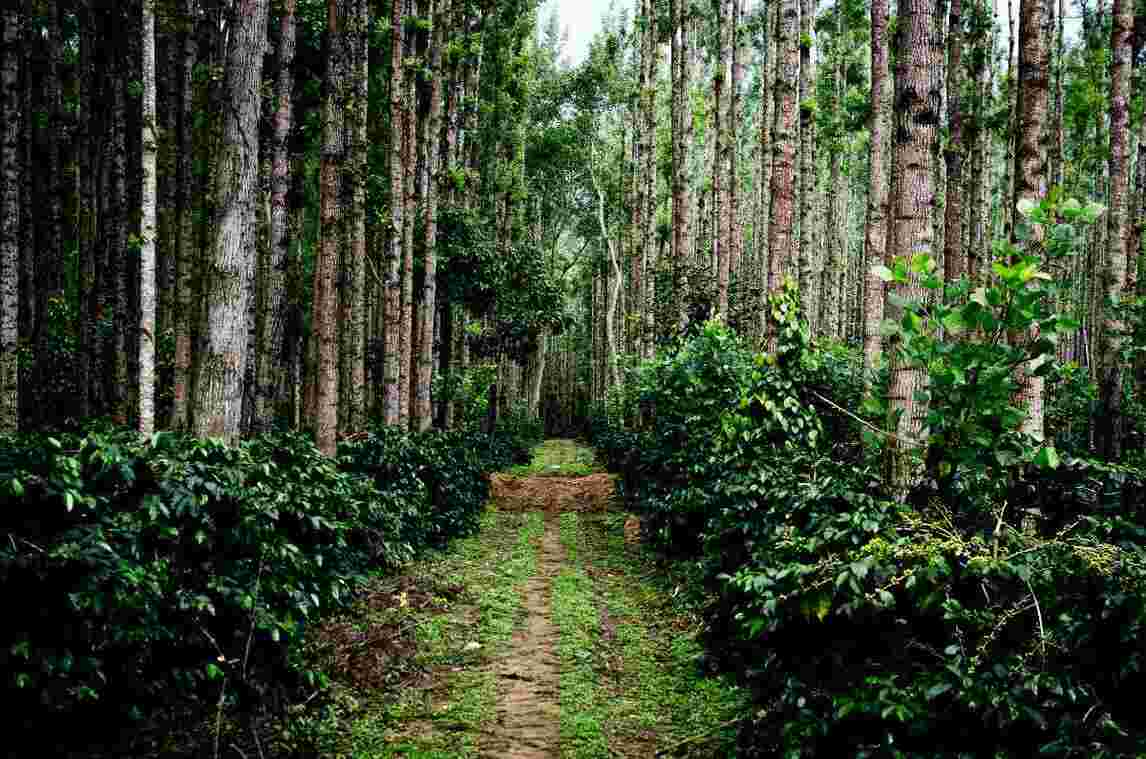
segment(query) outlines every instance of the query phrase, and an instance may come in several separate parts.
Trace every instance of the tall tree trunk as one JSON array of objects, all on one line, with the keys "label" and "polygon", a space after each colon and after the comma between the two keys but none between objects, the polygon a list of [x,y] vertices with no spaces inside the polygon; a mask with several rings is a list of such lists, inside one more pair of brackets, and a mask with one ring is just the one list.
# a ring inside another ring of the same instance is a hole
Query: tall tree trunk
[{"label": "tall tree trunk", "polygon": [[741,217],[739,125],[743,110],[741,93],[743,78],[742,57],[745,51],[742,46],[744,35],[740,29],[744,0],[733,0],[730,36],[731,54],[726,146],[729,152],[727,188],[726,192],[729,218],[728,245],[730,280],[738,278],[743,249],[743,225]]},{"label": "tall tree trunk", "polygon": [[688,21],[689,17],[687,0],[671,0],[673,24],[672,43],[673,88],[672,95],[672,234],[673,238],[672,259],[675,286],[673,295],[678,307],[678,322],[684,323],[686,295],[689,287],[687,273],[691,257],[689,244],[691,205],[688,182],[689,155],[692,138],[692,116],[690,96]]},{"label": "tall tree trunk", "polygon": [[[797,249],[793,235],[794,214],[795,148],[797,136],[797,105],[796,98],[799,75],[800,51],[797,36],[799,9],[798,0],[782,0],[779,6],[778,51],[775,83],[773,87],[774,99],[773,153],[771,187],[771,205],[769,229],[769,264],[767,291],[772,294],[781,287],[784,276],[790,274],[798,263],[796,259]],[[769,318],[768,326],[767,349],[772,352],[776,347],[775,326]]]},{"label": "tall tree trunk", "polygon": [[[1119,304],[1122,298],[1128,271],[1127,239],[1127,197],[1129,155],[1127,144],[1129,120],[1129,84],[1131,69],[1131,39],[1133,4],[1130,0],[1113,0],[1112,13],[1110,107],[1109,207],[1107,223],[1107,257],[1104,273],[1104,291],[1108,303]],[[1126,339],[1121,335],[1125,325],[1116,312],[1107,307],[1103,318],[1099,365],[1099,389],[1100,401],[1094,422],[1096,447],[1099,454],[1112,460],[1121,459],[1124,430],[1124,420],[1122,390],[1124,365],[1120,353]]]},{"label": "tall tree trunk", "polygon": [[656,256],[657,161],[656,156],[656,92],[659,50],[656,21],[657,17],[655,1],[649,0],[649,8],[646,49],[647,63],[643,130],[645,139],[644,172],[646,206],[644,216],[642,264],[643,274],[643,291],[639,296],[642,302],[639,310],[643,320],[642,333],[643,358],[651,359],[655,351],[656,334],[654,313],[656,273],[657,269]]},{"label": "tall tree trunk", "polygon": [[[399,425],[406,429],[409,424],[413,370],[414,340],[414,234],[417,205],[417,133],[418,119],[416,66],[406,67],[403,85],[406,91],[402,119],[402,180],[404,210],[402,220],[401,317],[399,332]],[[406,41],[407,57],[417,57],[419,34],[409,34]],[[419,17],[419,0],[412,0],[411,12],[415,17]]]},{"label": "tall tree trunk", "polygon": [[779,4],[775,3],[766,12],[766,61],[761,73],[760,100],[762,104],[759,138],[760,182],[759,193],[761,197],[759,214],[754,224],[754,237],[756,241],[758,269],[753,286],[759,294],[757,300],[757,310],[759,317],[755,325],[756,333],[761,340],[767,333],[767,318],[766,297],[771,258],[768,231],[772,204],[773,144],[772,130],[775,110],[774,85],[777,74],[777,65]]},{"label": "tall tree trunk", "polygon": [[[111,138],[107,141],[109,153],[111,196],[106,227],[108,231],[108,289],[113,295],[113,314],[112,360],[105,381],[113,418],[125,424],[130,410],[127,405],[130,379],[128,364],[128,329],[130,305],[128,286],[130,268],[127,249],[128,235],[127,223],[128,219],[126,121],[126,81],[129,76],[125,50],[117,50],[111,54],[115,60],[111,84],[112,92]],[[112,12],[112,26],[119,22],[118,14]]]},{"label": "tall tree trunk", "polygon": [[954,281],[967,272],[966,255],[962,246],[963,196],[963,165],[966,151],[963,133],[962,95],[963,69],[962,63],[963,39],[962,0],[949,0],[948,37],[949,58],[947,70],[947,104],[949,136],[945,151],[947,175],[947,187],[944,212],[944,275],[947,281]]},{"label": "tall tree trunk", "polygon": [[139,382],[137,425],[141,434],[150,435],[154,429],[155,350],[156,280],[156,211],[158,134],[156,127],[156,72],[154,0],[142,0],[142,124],[141,147],[142,180],[140,270],[140,310],[138,344]]},{"label": "tall tree trunk", "polygon": [[3,135],[0,144],[0,255],[0,434],[14,432],[18,429],[20,416],[18,362],[19,277],[23,174],[20,140],[23,129],[22,118],[22,97],[20,85],[22,56],[21,42],[23,19],[18,8],[9,6],[3,12],[3,55],[0,61],[0,111],[2,115]]},{"label": "tall tree trunk", "polygon": [[398,426],[400,413],[400,348],[399,333],[401,322],[401,270],[402,232],[404,219],[402,125],[405,108],[405,93],[402,76],[404,37],[402,0],[393,0],[391,18],[390,136],[390,165],[389,169],[390,189],[390,224],[386,245],[384,381],[383,396],[383,409],[384,423],[389,426]]},{"label": "tall tree trunk", "polygon": [[[900,4],[899,39],[895,85],[894,195],[892,206],[894,256],[908,258],[920,252],[935,254],[932,210],[935,199],[933,166],[936,129],[939,119],[939,93],[931,88],[931,72],[938,62],[940,51],[933,39],[935,5],[927,0],[905,0]],[[926,368],[908,362],[901,354],[897,339],[889,345],[890,381],[888,396],[890,418],[895,434],[888,441],[886,451],[887,481],[897,499],[903,500],[919,478],[921,458],[911,449],[922,436],[926,407],[916,396],[927,387]],[[922,301],[926,293],[916,277],[894,288],[895,294],[905,300]]]},{"label": "tall tree trunk", "polygon": [[436,14],[430,64],[431,87],[430,92],[430,108],[426,130],[426,158],[429,176],[425,194],[424,231],[425,244],[422,301],[420,305],[417,374],[411,427],[416,431],[425,431],[431,426],[432,413],[430,393],[433,367],[432,352],[434,341],[433,323],[436,306],[436,267],[437,221],[439,190],[446,180],[440,167],[439,154],[439,138],[442,128],[442,50],[445,44],[445,27],[451,11],[450,0],[437,0],[440,5]]},{"label": "tall tree trunk", "polygon": [[196,0],[182,0],[180,21],[183,46],[182,64],[180,70],[180,111],[178,123],[179,137],[177,174],[178,194],[178,219],[176,262],[176,303],[174,324],[175,344],[172,415],[171,422],[173,427],[184,428],[190,424],[189,406],[193,345],[192,336],[194,320],[194,277],[197,270],[198,248],[196,241],[193,161],[195,157],[194,144],[194,100],[193,77],[198,50],[195,32]]},{"label": "tall tree trunk", "polygon": [[[846,277],[847,215],[846,204],[850,182],[842,176],[843,157],[846,140],[842,124],[835,129],[830,149],[830,182],[826,200],[828,215],[824,233],[828,237],[830,248],[830,259],[825,269],[822,311],[824,315],[822,334],[834,340],[842,337],[841,323],[847,310],[840,307],[846,300],[842,291],[842,283]],[[833,107],[836,119],[842,121],[845,66],[844,11],[838,3],[834,10],[835,26],[832,43],[833,65]]]},{"label": "tall tree trunk", "polygon": [[318,256],[315,267],[312,325],[317,350],[315,431],[317,447],[326,455],[334,456],[337,444],[339,391],[337,296],[339,265],[339,248],[344,238],[345,222],[340,193],[346,151],[344,125],[347,81],[346,50],[346,6],[337,0],[327,0],[327,45],[319,192],[320,233]]},{"label": "tall tree trunk", "polygon": [[364,425],[366,413],[365,401],[366,311],[365,289],[366,261],[366,200],[368,137],[368,38],[369,16],[366,0],[352,0],[345,13],[343,60],[345,102],[344,113],[344,151],[350,153],[343,160],[348,169],[342,176],[345,243],[343,249],[343,264],[338,280],[341,341],[339,398],[341,426],[348,432],[360,430]]},{"label": "tall tree trunk", "polygon": [[813,23],[816,7],[816,0],[800,0],[800,31],[799,40],[800,62],[799,95],[800,141],[800,166],[799,170],[800,196],[799,206],[800,218],[798,247],[800,256],[799,285],[803,316],[813,325],[818,311],[818,260],[814,219],[816,204],[815,193],[816,183],[814,99],[815,74],[812,56]]},{"label": "tall tree trunk", "polygon": [[269,255],[263,278],[263,295],[257,358],[257,392],[254,431],[269,431],[276,415],[283,412],[286,401],[286,336],[287,320],[286,276],[291,240],[289,223],[291,214],[289,197],[292,175],[290,141],[293,123],[293,63],[296,46],[296,0],[284,0],[279,23],[278,43],[276,49],[278,71],[275,82],[275,101],[277,106],[272,119],[272,139]]},{"label": "tall tree trunk", "polygon": [[268,13],[267,0],[240,0],[234,9],[234,22],[229,36],[226,71],[227,105],[223,117],[222,149],[219,154],[215,225],[210,253],[206,297],[207,321],[202,357],[196,366],[193,431],[196,435],[220,437],[232,445],[240,436],[247,341],[246,319],[251,291],[253,252],[243,246],[250,238],[245,228],[250,221],[258,173],[258,128],[261,76]]},{"label": "tall tree trunk", "polygon": [[732,223],[729,206],[728,184],[730,180],[730,134],[728,123],[730,116],[731,83],[729,75],[732,53],[732,29],[735,23],[733,0],[720,0],[718,17],[719,43],[718,61],[713,83],[714,95],[715,139],[714,168],[711,176],[713,189],[714,210],[713,248],[717,273],[717,311],[721,320],[728,320],[728,296]]},{"label": "tall tree trunk", "polygon": [[[1014,195],[1010,204],[1013,208],[1021,201],[1037,202],[1046,190],[1046,164],[1041,142],[1047,114],[1049,79],[1046,38],[1044,33],[1047,0],[1022,0],[1020,7],[1020,41],[1018,69],[1022,73],[1018,86],[1016,151],[1014,171]],[[1022,427],[1023,431],[1041,441],[1044,428],[1044,382],[1042,377],[1032,376],[1021,366],[1015,375],[1018,386],[1017,400],[1027,405],[1028,413]],[[1041,242],[1043,234],[1042,225],[1034,225],[1030,231],[1032,243]],[[1038,335],[1010,335],[1012,341],[1024,342]]]},{"label": "tall tree trunk", "polygon": [[616,355],[617,351],[614,318],[621,287],[623,275],[615,242],[609,232],[605,219],[605,196],[603,187],[595,169],[590,164],[590,174],[597,197],[596,215],[602,243],[606,247],[608,272],[605,277],[604,318],[604,369],[603,374],[605,381],[603,398],[621,388],[621,381]]},{"label": "tall tree trunk", "polygon": [[1055,82],[1053,140],[1051,160],[1051,186],[1062,187],[1064,179],[1064,128],[1063,87],[1065,64],[1064,56],[1065,52],[1064,36],[1066,0],[1057,0],[1058,8],[1055,36]]}]

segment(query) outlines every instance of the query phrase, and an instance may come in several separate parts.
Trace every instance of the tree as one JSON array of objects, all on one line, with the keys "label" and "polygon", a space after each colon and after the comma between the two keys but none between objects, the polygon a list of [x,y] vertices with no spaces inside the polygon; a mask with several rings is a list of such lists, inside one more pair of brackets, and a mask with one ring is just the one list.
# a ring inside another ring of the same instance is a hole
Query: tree
[{"label": "tree", "polygon": [[22,50],[20,44],[22,21],[19,9],[10,4],[3,13],[3,55],[0,61],[0,112],[4,126],[0,148],[0,266],[0,433],[16,431],[19,425],[19,383],[17,358],[18,340],[20,234],[22,206],[21,192],[23,183],[20,139],[23,128],[20,88]]},{"label": "tree", "polygon": [[176,427],[187,427],[190,421],[190,396],[193,358],[192,329],[194,322],[194,285],[198,259],[198,245],[195,218],[196,202],[194,197],[196,188],[193,167],[195,157],[193,120],[194,116],[194,100],[193,77],[197,59],[198,48],[194,28],[196,1],[184,0],[180,7],[181,36],[183,43],[182,65],[179,72],[180,92],[179,134],[176,182],[178,186],[178,224],[176,250],[176,303],[174,323],[175,345],[171,424]]},{"label": "tree", "polygon": [[871,95],[869,161],[870,171],[865,239],[865,268],[866,285],[864,289],[864,359],[865,375],[870,381],[881,346],[880,324],[883,318],[885,294],[882,280],[866,273],[867,268],[884,262],[887,242],[886,223],[888,200],[888,188],[885,164],[885,130],[889,122],[888,114],[890,102],[885,94],[888,69],[887,50],[887,0],[871,0],[871,40],[870,47],[871,69]]},{"label": "tree", "polygon": [[[925,0],[906,0],[900,6],[895,94],[893,160],[894,174],[891,204],[893,225],[891,254],[911,261],[920,254],[932,254],[934,241],[931,210],[934,203],[933,159],[939,113],[939,95],[931,86],[931,71],[937,65],[940,51],[934,41],[935,5]],[[894,431],[886,446],[886,480],[896,497],[904,499],[921,472],[919,458],[912,452],[921,436],[926,409],[919,397],[926,389],[926,368],[905,361],[893,337],[889,347],[890,375],[888,398],[891,427]],[[916,276],[906,283],[888,290],[904,301],[923,301],[925,291]]]},{"label": "tree", "polygon": [[426,127],[426,158],[429,177],[425,193],[424,233],[425,247],[422,297],[420,305],[417,372],[412,417],[412,428],[416,431],[423,431],[429,428],[432,420],[430,390],[433,366],[434,316],[436,309],[436,291],[437,219],[439,203],[439,189],[447,180],[441,169],[439,158],[439,136],[442,130],[442,83],[443,79],[442,52],[445,42],[446,25],[451,9],[450,0],[438,0],[439,6],[434,23],[430,68],[431,85],[430,94],[430,110]]},{"label": "tree", "polygon": [[394,426],[400,422],[400,397],[399,332],[401,324],[401,283],[400,272],[402,253],[402,233],[404,217],[402,127],[405,110],[405,90],[402,85],[404,30],[401,0],[393,0],[391,14],[390,130],[390,165],[389,170],[390,190],[389,209],[390,221],[386,242],[385,317],[385,339],[383,389],[383,417],[385,425]]},{"label": "tree", "polygon": [[[777,292],[785,275],[791,273],[796,263],[796,247],[793,235],[794,214],[795,153],[797,105],[796,101],[800,51],[796,34],[799,14],[798,0],[782,0],[779,6],[778,43],[778,54],[773,95],[775,101],[772,140],[771,208],[769,226],[769,264],[767,286],[769,292]],[[774,336],[769,326],[769,350],[775,350]]]},{"label": "tree", "polygon": [[317,350],[315,427],[317,447],[327,455],[334,455],[337,443],[339,384],[338,358],[337,281],[339,270],[339,249],[342,243],[345,224],[339,194],[343,165],[345,161],[345,138],[343,124],[347,81],[345,40],[342,26],[346,19],[346,6],[337,0],[327,0],[326,65],[319,191],[320,195],[320,243],[315,267],[312,323]]},{"label": "tree", "polygon": [[227,106],[223,115],[222,148],[219,153],[215,227],[210,247],[205,292],[207,318],[201,358],[197,363],[192,430],[196,435],[221,437],[229,443],[236,442],[240,434],[247,337],[246,316],[250,300],[254,258],[248,245],[258,166],[258,123],[261,76],[267,21],[267,0],[242,0],[236,4],[228,43],[225,79]]},{"label": "tree", "polygon": [[[1045,32],[1046,0],[1023,0],[1020,6],[1019,70],[1023,72],[1019,82],[1016,115],[1018,130],[1016,137],[1013,204],[1025,203],[1036,204],[1046,188],[1046,159],[1040,144],[1045,126],[1049,91],[1049,68],[1047,64],[1047,46]],[[1043,405],[1044,385],[1042,377],[1030,374],[1021,367],[1017,372],[1018,400],[1026,405],[1029,410],[1022,430],[1042,440],[1044,415]],[[1042,226],[1035,224],[1029,231],[1032,243],[1041,241],[1043,234]],[[1035,335],[1011,335],[1011,341],[1026,341]]]},{"label": "tree", "polygon": [[950,0],[948,22],[947,111],[949,137],[944,152],[947,174],[947,186],[944,211],[944,275],[950,281],[956,280],[967,271],[966,253],[963,247],[962,225],[963,221],[963,168],[966,151],[963,132],[962,90],[963,84],[963,31],[962,0]]},{"label": "tree", "polygon": [[1112,20],[1110,82],[1110,99],[1109,214],[1107,220],[1107,256],[1104,274],[1104,292],[1108,304],[1103,319],[1099,361],[1099,385],[1100,401],[1094,421],[1096,447],[1100,455],[1116,461],[1121,457],[1124,426],[1124,413],[1122,408],[1123,360],[1122,355],[1124,325],[1116,309],[1122,298],[1128,271],[1127,240],[1127,198],[1129,159],[1127,140],[1129,129],[1129,85],[1131,62],[1133,9],[1131,0],[1112,0]]},{"label": "tree", "polygon": [[684,320],[684,299],[681,293],[688,285],[683,274],[691,258],[691,251],[689,246],[691,205],[688,182],[689,153],[692,139],[692,110],[690,100],[688,0],[671,0],[672,20],[672,57],[673,79],[672,102],[672,252],[679,320]]},{"label": "tree", "polygon": [[138,341],[139,385],[137,416],[138,430],[145,435],[150,435],[154,428],[154,418],[156,307],[156,209],[158,135],[156,129],[156,72],[154,0],[142,0],[142,133],[140,142],[142,149],[142,170],[140,255],[139,330]]},{"label": "tree", "polygon": [[286,278],[290,244],[289,221],[290,217],[289,192],[292,179],[292,171],[289,141],[293,124],[293,64],[296,46],[296,0],[284,0],[279,26],[276,54],[278,70],[275,81],[275,101],[277,105],[272,118],[270,224],[267,260],[262,268],[261,307],[257,354],[255,431],[268,430],[275,413],[284,401],[287,311]]},{"label": "tree", "polygon": [[361,429],[365,421],[366,287],[366,201],[368,138],[368,43],[369,19],[367,0],[351,0],[346,8],[343,38],[344,103],[343,109],[344,170],[342,174],[340,203],[345,217],[342,227],[342,263],[338,278],[340,349],[339,419],[341,429],[352,432]]},{"label": "tree", "polygon": [[818,308],[817,250],[814,218],[816,206],[815,115],[814,81],[815,73],[812,55],[813,36],[813,21],[816,10],[816,0],[800,0],[799,53],[799,120],[800,158],[799,177],[800,189],[799,212],[799,278],[800,296],[803,313],[810,323],[814,323]]}]

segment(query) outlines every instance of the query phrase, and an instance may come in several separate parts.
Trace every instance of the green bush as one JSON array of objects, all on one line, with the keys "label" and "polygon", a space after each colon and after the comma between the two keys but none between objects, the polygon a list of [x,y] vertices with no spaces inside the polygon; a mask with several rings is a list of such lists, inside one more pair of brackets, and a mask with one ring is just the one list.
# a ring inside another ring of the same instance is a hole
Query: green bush
[{"label": "green bush", "polygon": [[145,441],[132,432],[104,427],[85,436],[26,435],[7,439],[0,448],[1,527],[6,538],[0,545],[0,579],[6,591],[9,621],[0,635],[0,665],[17,720],[33,726],[50,724],[61,715],[136,714],[191,698],[217,699],[223,677],[235,695],[258,704],[275,703],[306,674],[294,671],[288,648],[315,616],[346,602],[365,573],[399,565],[422,549],[475,529],[488,496],[488,472],[522,458],[532,427],[522,422],[494,436],[469,433],[407,435],[385,428],[341,447],[337,460],[321,455],[306,435],[268,434],[234,447],[163,432]]},{"label": "green bush", "polygon": [[[845,407],[856,401],[835,394],[851,371],[840,349],[812,350],[784,297],[771,302],[782,333],[775,357],[753,356],[732,334],[715,324],[644,369],[641,400],[655,410],[644,431],[623,430],[598,418],[592,438],[664,550],[699,558],[711,598],[707,634],[711,648],[751,686],[760,706],[742,726],[741,753],[746,756],[1122,756],[1146,752],[1146,731],[1139,726],[1136,694],[1146,682],[1146,473],[1131,466],[1060,457],[1012,432],[1014,425],[991,427],[981,408],[1010,404],[1015,364],[1049,352],[1045,341],[1019,351],[997,346],[949,346],[926,330],[925,318],[990,321],[989,308],[1005,308],[1017,290],[1046,292],[1026,284],[1039,273],[1027,261],[996,270],[1002,290],[985,289],[971,306],[941,306],[930,311],[904,304],[921,322],[904,326],[933,376],[928,461],[941,483],[927,479],[902,503],[891,500],[876,468],[853,452],[855,423],[817,395]],[[1049,334],[1065,326],[1058,316],[1032,308]],[[960,368],[978,362],[977,376],[959,376]]]}]

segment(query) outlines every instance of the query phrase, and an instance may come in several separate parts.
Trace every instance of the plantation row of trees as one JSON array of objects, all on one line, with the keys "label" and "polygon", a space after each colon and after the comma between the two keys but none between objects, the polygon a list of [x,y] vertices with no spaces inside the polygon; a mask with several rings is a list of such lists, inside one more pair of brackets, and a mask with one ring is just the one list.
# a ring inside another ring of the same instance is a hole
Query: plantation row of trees
[{"label": "plantation row of trees", "polygon": [[[1058,306],[1081,322],[1057,344],[1058,357],[1084,366],[1101,389],[1090,432],[1094,449],[1115,460],[1121,452],[1139,321],[1127,315],[1141,290],[1139,271],[1146,220],[1146,120],[1142,116],[1146,77],[1146,7],[1140,2],[979,2],[917,3],[849,2],[638,3],[632,16],[616,13],[577,76],[609,82],[595,108],[599,153],[616,156],[583,190],[601,204],[596,240],[599,260],[582,298],[587,327],[578,344],[593,356],[588,387],[595,402],[620,391],[627,357],[648,357],[687,324],[712,314],[769,348],[776,346],[764,298],[790,276],[799,287],[801,312],[816,336],[860,346],[867,368],[887,367],[886,401],[893,429],[887,463],[903,489],[919,476],[919,467],[899,459],[896,441],[919,439],[926,415],[924,367],[903,360],[884,321],[901,319],[903,302],[930,297],[919,276],[885,283],[871,269],[929,253],[942,283],[968,278],[970,292],[989,282],[995,264],[1011,264],[1027,253],[1048,261],[1048,223],[1062,221],[1064,201],[1071,219],[1069,250],[1048,264],[1063,286]],[[1047,402],[1042,377],[1018,371],[1019,398],[1029,412],[1023,428],[1041,438]],[[1057,209],[1050,218],[1031,219],[1018,212],[1050,199]],[[1032,331],[1008,337],[1014,346],[1029,345],[1040,336]]]},{"label": "plantation row of trees", "polygon": [[[880,2],[644,2],[615,8],[582,64],[563,62],[559,19],[531,2],[232,2],[221,0],[95,5],[65,0],[27,0],[4,11],[4,112],[0,426],[29,428],[105,414],[141,427],[180,427],[229,439],[278,424],[315,430],[324,451],[372,415],[394,426],[450,425],[454,396],[477,388],[470,367],[491,366],[504,398],[545,414],[552,428],[575,428],[591,405],[619,392],[627,366],[712,314],[767,347],[776,345],[765,297],[790,276],[799,286],[801,310],[816,335],[860,346],[868,369],[885,367],[894,441],[918,438],[926,411],[916,399],[925,374],[898,356],[884,323],[924,292],[918,276],[886,285],[871,268],[928,252],[943,282],[985,283],[1003,241],[1017,243],[1015,256],[1049,249],[1045,224],[1015,217],[1019,205],[1076,198],[1098,222],[1072,230],[1071,250],[1051,267],[1065,287],[1059,304],[1082,322],[1057,353],[1084,366],[1101,389],[1091,443],[1111,458],[1119,455],[1138,322],[1122,303],[1137,293],[1146,189],[1141,91],[1146,17],[1141,2],[884,4]],[[1039,376],[1019,372],[1028,432],[1042,434],[1046,391]],[[919,470],[893,465],[905,487]],[[1009,336],[1018,347],[1037,334]]]},{"label": "plantation row of trees", "polygon": [[562,305],[548,287],[532,233],[547,227],[549,208],[531,198],[525,154],[536,133],[527,120],[535,82],[555,66],[555,52],[539,47],[534,3],[455,0],[329,0],[146,0],[109,4],[59,0],[7,3],[3,15],[3,223],[0,246],[0,431],[64,425],[102,414],[136,426],[184,428],[230,441],[277,424],[313,428],[323,451],[332,452],[337,433],[359,431],[372,413],[389,425],[426,429],[435,410],[447,425],[450,404],[430,405],[433,370],[468,363],[471,344],[482,362],[499,364],[514,397],[536,396],[540,380],[539,331],[557,320]]}]

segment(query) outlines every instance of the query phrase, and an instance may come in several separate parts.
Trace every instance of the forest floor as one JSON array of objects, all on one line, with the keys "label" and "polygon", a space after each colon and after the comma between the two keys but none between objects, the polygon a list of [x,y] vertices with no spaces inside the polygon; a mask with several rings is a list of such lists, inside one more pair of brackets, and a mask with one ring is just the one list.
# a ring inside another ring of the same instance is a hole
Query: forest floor
[{"label": "forest floor", "polygon": [[639,522],[614,506],[612,477],[594,469],[591,452],[569,441],[553,440],[539,447],[531,464],[493,477],[493,502],[478,533],[441,554],[412,565],[399,577],[378,578],[353,614],[325,626],[315,649],[333,677],[329,715],[313,728],[325,755],[352,757],[586,757],[721,756],[729,754],[734,737],[733,719],[745,710],[745,694],[729,683],[705,675],[694,599],[687,601],[682,579],[639,544]]}]

